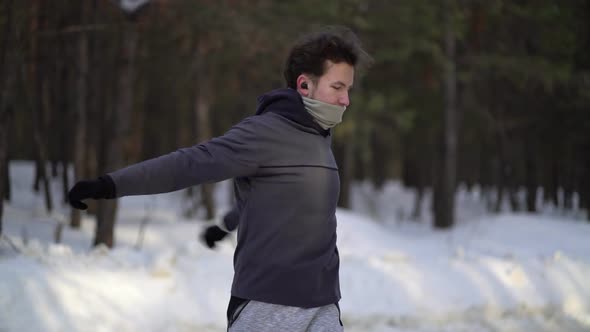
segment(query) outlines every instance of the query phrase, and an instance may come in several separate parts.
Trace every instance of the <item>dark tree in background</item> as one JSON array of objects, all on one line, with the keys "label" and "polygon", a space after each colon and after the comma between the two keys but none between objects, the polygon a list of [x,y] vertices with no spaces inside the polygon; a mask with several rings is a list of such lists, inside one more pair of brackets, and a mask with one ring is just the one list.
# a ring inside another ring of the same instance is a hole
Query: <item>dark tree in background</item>
[{"label": "dark tree in background", "polygon": [[[120,24],[121,35],[116,75],[114,79],[114,102],[109,110],[107,110],[103,133],[107,134],[101,138],[103,162],[99,167],[101,174],[124,167],[126,163],[125,156],[129,148],[127,144],[130,138],[130,130],[135,88],[136,62],[138,38],[137,24],[134,17]],[[97,227],[93,245],[105,244],[111,248],[114,244],[114,228],[118,203],[118,200],[100,200],[98,204],[97,219]]]},{"label": "dark tree in background", "polygon": [[[87,118],[89,63],[89,41],[88,32],[83,27],[77,34],[76,60],[75,74],[76,78],[75,101],[74,118],[71,130],[74,133],[72,145],[64,148],[73,148],[73,155],[74,183],[82,179],[86,178],[85,170],[85,161],[87,157],[87,127],[88,123]],[[88,1],[82,1],[80,7],[80,23],[81,27],[88,26],[92,2]],[[72,209],[70,224],[71,228],[79,228],[81,223],[80,218],[80,211],[76,209]]]},{"label": "dark tree in background", "polygon": [[45,60],[47,49],[44,45],[47,41],[41,40],[39,31],[47,28],[48,19],[44,6],[48,3],[43,3],[39,0],[35,0],[31,2],[30,12],[29,35],[29,44],[30,54],[26,79],[25,84],[30,96],[29,105],[33,127],[32,133],[35,149],[36,173],[33,189],[39,192],[41,184],[45,198],[45,203],[47,211],[51,211],[53,207],[53,203],[46,166],[48,159],[48,149],[47,128],[46,124],[51,111],[48,99],[48,90],[49,86],[47,68],[47,63]]},{"label": "dark tree in background", "polygon": [[453,16],[456,11],[454,0],[446,0],[442,10],[443,20],[444,38],[443,47],[446,60],[443,77],[444,97],[443,135],[441,151],[440,171],[435,178],[433,203],[434,211],[434,225],[439,228],[450,228],[454,222],[455,208],[454,204],[455,200],[457,151],[457,75],[456,70],[455,21]]},{"label": "dark tree in background", "polygon": [[3,15],[2,16],[0,32],[0,237],[2,233],[3,201],[10,198],[9,191],[8,153],[9,135],[9,125],[11,122],[11,109],[10,104],[12,96],[14,73],[14,69],[7,65],[7,58],[12,42],[12,9],[13,1],[6,1],[2,8]]}]

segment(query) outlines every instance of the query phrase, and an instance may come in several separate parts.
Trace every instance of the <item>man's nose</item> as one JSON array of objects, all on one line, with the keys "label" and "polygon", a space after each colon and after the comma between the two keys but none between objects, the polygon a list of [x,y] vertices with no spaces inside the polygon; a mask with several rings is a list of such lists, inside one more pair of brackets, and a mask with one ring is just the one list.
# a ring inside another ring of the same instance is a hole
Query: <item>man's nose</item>
[{"label": "man's nose", "polygon": [[341,106],[343,106],[348,107],[350,103],[349,93],[347,92],[340,97],[339,102]]}]

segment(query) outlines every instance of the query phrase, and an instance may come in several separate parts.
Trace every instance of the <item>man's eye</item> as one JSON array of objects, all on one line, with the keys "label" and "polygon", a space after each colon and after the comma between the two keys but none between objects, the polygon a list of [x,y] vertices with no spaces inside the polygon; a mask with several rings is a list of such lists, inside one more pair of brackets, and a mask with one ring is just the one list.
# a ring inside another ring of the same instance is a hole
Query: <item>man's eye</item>
[{"label": "man's eye", "polygon": [[334,89],[339,90],[343,87],[340,86],[333,86]]}]

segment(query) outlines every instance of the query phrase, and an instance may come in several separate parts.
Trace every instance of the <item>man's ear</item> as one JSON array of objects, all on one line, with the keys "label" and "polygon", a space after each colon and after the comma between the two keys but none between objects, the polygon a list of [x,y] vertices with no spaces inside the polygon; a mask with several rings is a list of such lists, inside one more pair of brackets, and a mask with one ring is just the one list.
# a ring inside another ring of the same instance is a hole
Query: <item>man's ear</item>
[{"label": "man's ear", "polygon": [[303,96],[308,97],[310,94],[310,90],[312,83],[311,79],[307,76],[303,74],[299,75],[296,81],[297,87],[296,85],[296,90]]}]

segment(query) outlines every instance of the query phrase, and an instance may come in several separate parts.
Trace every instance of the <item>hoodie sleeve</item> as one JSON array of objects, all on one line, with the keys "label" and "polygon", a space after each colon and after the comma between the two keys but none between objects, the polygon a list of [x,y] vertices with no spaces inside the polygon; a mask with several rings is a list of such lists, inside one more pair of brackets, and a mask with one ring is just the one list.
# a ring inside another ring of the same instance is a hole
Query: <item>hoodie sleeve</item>
[{"label": "hoodie sleeve", "polygon": [[108,174],[112,179],[115,185],[116,197],[162,193],[174,191],[200,184],[216,182],[230,178],[248,176],[255,173],[260,162],[257,158],[260,154],[257,150],[259,146],[260,134],[258,134],[256,121],[250,116],[232,128],[225,134],[194,146],[180,149],[171,153],[126,167]]}]

